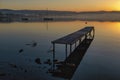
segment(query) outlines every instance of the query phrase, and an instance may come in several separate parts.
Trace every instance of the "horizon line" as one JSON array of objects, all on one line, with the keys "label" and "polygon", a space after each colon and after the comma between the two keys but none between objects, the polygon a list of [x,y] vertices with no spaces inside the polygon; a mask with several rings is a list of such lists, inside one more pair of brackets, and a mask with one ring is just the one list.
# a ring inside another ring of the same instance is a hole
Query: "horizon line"
[{"label": "horizon line", "polygon": [[5,10],[33,10],[34,11],[35,10],[40,11],[38,10],[48,11],[46,10],[51,11],[61,11],[74,12],[120,12],[120,10],[91,10],[79,11],[67,10],[62,10],[50,9],[12,9],[4,8],[0,8],[2,11],[2,9]]}]

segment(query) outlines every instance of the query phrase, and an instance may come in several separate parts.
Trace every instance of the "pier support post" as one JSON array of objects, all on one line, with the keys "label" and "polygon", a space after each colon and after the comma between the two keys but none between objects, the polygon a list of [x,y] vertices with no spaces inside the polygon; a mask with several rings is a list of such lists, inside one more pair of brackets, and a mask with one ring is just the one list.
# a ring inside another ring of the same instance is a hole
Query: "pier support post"
[{"label": "pier support post", "polygon": [[79,45],[81,42],[81,37],[79,40]]},{"label": "pier support post", "polygon": [[66,56],[67,59],[67,52],[68,54],[67,49],[67,44],[64,46],[66,46],[65,50]]},{"label": "pier support post", "polygon": [[53,72],[55,70],[55,66],[54,62],[55,58],[55,43],[53,43]]},{"label": "pier support post", "polygon": [[95,29],[93,27],[93,39],[95,34]]},{"label": "pier support post", "polygon": [[92,38],[91,31],[88,33],[89,39],[91,39]]},{"label": "pier support post", "polygon": [[55,58],[55,43],[53,43],[53,61]]},{"label": "pier support post", "polygon": [[70,44],[70,54],[72,51],[72,44]]},{"label": "pier support post", "polygon": [[77,45],[75,41],[75,49]]},{"label": "pier support post", "polygon": [[87,33],[85,36],[85,41],[87,38]]},{"label": "pier support post", "polygon": [[88,37],[86,33],[85,38],[85,45],[86,43],[87,37]]}]

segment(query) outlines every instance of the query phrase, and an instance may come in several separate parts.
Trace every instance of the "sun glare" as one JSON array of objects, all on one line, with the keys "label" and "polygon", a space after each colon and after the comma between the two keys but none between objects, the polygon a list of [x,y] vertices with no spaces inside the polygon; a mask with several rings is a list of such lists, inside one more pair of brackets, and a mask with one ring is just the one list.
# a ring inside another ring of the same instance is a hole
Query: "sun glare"
[{"label": "sun glare", "polygon": [[114,3],[114,10],[120,11],[120,1],[119,1],[117,2],[116,3],[115,5]]},{"label": "sun glare", "polygon": [[114,23],[113,26],[114,26],[113,30],[115,33],[119,33],[120,35],[120,23],[118,22],[116,23]]}]

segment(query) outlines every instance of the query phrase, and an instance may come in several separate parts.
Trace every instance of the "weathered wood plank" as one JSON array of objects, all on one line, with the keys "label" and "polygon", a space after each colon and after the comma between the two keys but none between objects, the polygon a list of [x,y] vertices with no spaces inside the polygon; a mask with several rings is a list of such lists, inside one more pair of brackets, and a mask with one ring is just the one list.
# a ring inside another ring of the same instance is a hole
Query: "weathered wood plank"
[{"label": "weathered wood plank", "polygon": [[93,26],[89,26],[87,27],[86,27],[75,32],[63,37],[56,40],[52,41],[52,43],[65,44],[73,44],[74,43],[81,38],[86,35],[94,29],[94,27]]}]

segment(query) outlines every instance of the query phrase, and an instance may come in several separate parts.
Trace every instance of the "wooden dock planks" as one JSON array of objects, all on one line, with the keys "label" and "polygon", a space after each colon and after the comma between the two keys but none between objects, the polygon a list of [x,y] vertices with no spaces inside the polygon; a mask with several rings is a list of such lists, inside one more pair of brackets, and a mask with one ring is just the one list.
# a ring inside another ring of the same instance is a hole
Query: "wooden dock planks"
[{"label": "wooden dock planks", "polygon": [[52,43],[63,44],[71,44],[71,45],[81,38],[86,35],[94,29],[94,27],[93,26],[89,26],[87,27],[86,27],[75,32],[63,37],[56,40],[52,41]]}]

